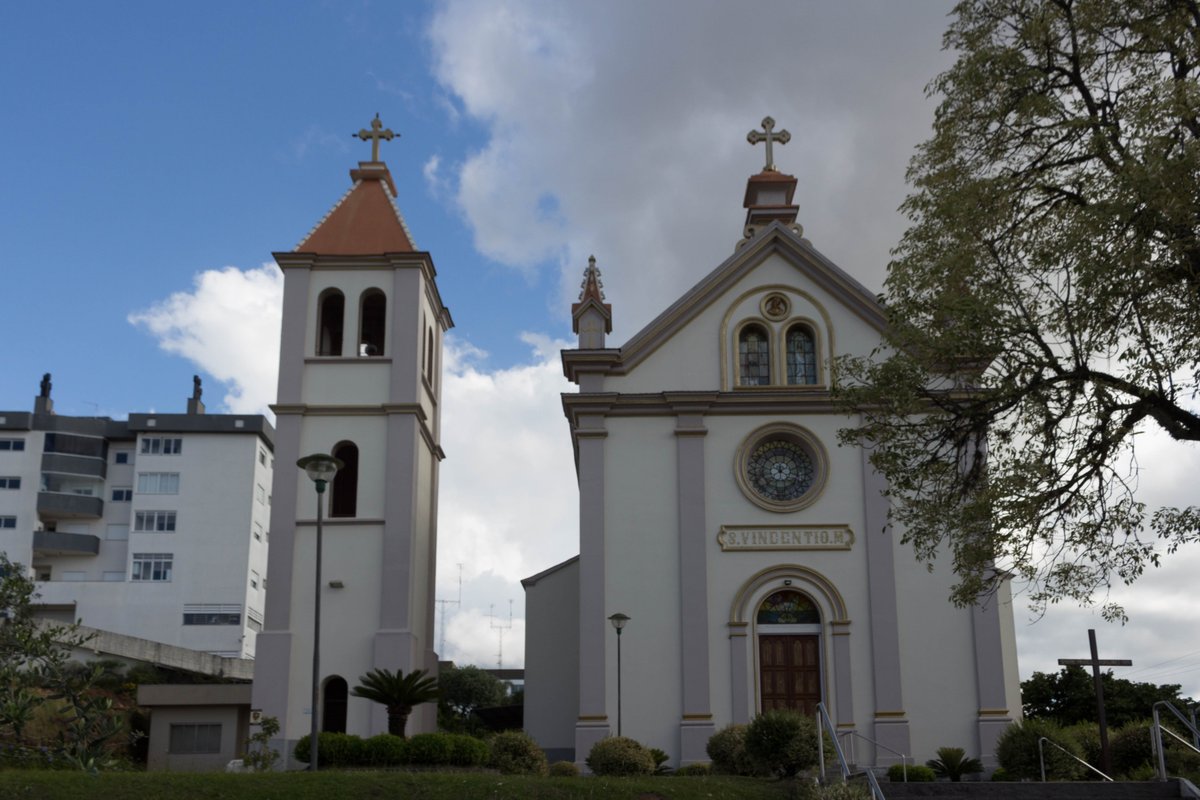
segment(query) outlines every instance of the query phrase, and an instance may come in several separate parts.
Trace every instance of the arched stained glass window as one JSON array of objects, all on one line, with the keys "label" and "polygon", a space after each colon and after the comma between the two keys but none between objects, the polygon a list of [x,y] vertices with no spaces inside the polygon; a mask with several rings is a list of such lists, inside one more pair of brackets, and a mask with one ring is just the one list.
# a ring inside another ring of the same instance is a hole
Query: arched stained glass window
[{"label": "arched stained glass window", "polygon": [[739,384],[743,386],[763,386],[770,385],[770,345],[766,331],[758,325],[748,325],[741,330],[738,338]]},{"label": "arched stained glass window", "polygon": [[342,356],[343,331],[345,299],[343,294],[335,289],[328,289],[320,294],[318,301],[318,339],[316,352],[318,356]]},{"label": "arched stained glass window", "polygon": [[786,349],[787,381],[789,385],[817,384],[817,367],[815,339],[810,329],[803,325],[796,325],[788,330],[786,337]]},{"label": "arched stained glass window", "polygon": [[757,624],[820,624],[820,612],[811,599],[807,595],[795,590],[785,589],[776,592],[767,597],[759,607],[756,619]]}]

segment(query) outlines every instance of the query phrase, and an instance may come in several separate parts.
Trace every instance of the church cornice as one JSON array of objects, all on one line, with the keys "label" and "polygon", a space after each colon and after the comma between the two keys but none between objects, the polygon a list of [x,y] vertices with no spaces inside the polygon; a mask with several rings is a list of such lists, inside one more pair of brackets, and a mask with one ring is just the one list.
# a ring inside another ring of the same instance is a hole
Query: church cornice
[{"label": "church cornice", "polygon": [[845,409],[834,402],[827,388],[799,391],[792,387],[768,388],[751,392],[735,391],[636,393],[594,393],[562,394],[562,405],[574,437],[593,426],[580,424],[583,417],[655,417],[813,414],[830,414],[845,415]]},{"label": "church cornice", "polygon": [[439,461],[445,460],[445,453],[438,442],[425,410],[419,403],[372,404],[354,405],[322,405],[298,403],[300,404],[274,404],[270,407],[277,417],[290,416],[362,416],[409,415],[415,418],[422,438],[429,449]]}]

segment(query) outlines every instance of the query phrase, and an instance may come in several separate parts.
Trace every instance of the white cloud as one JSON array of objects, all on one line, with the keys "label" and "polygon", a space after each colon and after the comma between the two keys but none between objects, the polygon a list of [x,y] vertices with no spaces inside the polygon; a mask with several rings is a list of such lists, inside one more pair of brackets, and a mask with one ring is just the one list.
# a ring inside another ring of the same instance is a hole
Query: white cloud
[{"label": "white cloud", "polygon": [[130,314],[127,319],[130,323],[144,328],[157,339],[162,350],[182,356],[225,385],[224,408],[231,413],[269,413],[267,407],[276,396],[283,276],[275,264],[264,264],[261,268],[244,271],[231,267],[203,272],[194,277],[192,291],[176,293],[147,309]]}]

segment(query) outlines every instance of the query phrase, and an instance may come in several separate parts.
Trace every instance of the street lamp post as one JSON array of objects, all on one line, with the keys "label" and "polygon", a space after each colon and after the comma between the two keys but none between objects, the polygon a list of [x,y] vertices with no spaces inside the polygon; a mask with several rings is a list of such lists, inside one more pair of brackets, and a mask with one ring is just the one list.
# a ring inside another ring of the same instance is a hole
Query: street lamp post
[{"label": "street lamp post", "polygon": [[296,463],[314,483],[317,496],[315,560],[313,650],[310,745],[310,771],[318,771],[320,669],[319,668],[321,603],[322,524],[323,495],[327,486],[343,463],[329,455],[318,453],[301,458]]},{"label": "street lamp post", "polygon": [[617,680],[617,699],[618,703],[617,714],[617,733],[619,738],[622,734],[622,707],[621,656],[621,636],[623,628],[630,619],[627,615],[619,612],[612,615],[608,618],[616,632],[617,636],[617,665],[618,669]]}]

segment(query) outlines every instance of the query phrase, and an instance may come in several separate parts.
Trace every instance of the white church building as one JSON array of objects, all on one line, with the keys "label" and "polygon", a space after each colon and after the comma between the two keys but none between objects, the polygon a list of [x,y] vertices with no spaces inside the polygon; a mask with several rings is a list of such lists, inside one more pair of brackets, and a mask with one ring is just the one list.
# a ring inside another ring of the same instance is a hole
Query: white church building
[{"label": "white church building", "polygon": [[[879,344],[887,322],[875,295],[815,249],[796,223],[795,178],[774,168],[770,147],[782,137],[769,118],[753,141],[767,141],[766,168],[747,181],[744,238],[697,284],[618,348],[607,344],[612,318],[594,261],[585,272],[583,293],[572,311],[579,348],[562,353],[565,374],[580,390],[562,397],[576,459],[580,498],[580,555],[525,580],[527,615],[525,726],[551,757],[583,762],[595,741],[618,732],[668,752],[674,765],[706,761],[705,744],[715,731],[776,707],[811,713],[823,701],[840,735],[854,741],[858,764],[888,765],[904,754],[923,762],[942,746],[960,746],[992,765],[995,739],[1021,712],[1011,601],[1006,590],[970,609],[955,608],[947,601],[952,578],[945,563],[930,573],[888,524],[885,485],[861,449],[838,445],[837,431],[856,422],[830,400],[830,364],[838,354],[867,354]],[[616,613],[630,617],[619,638],[608,619]]]}]

